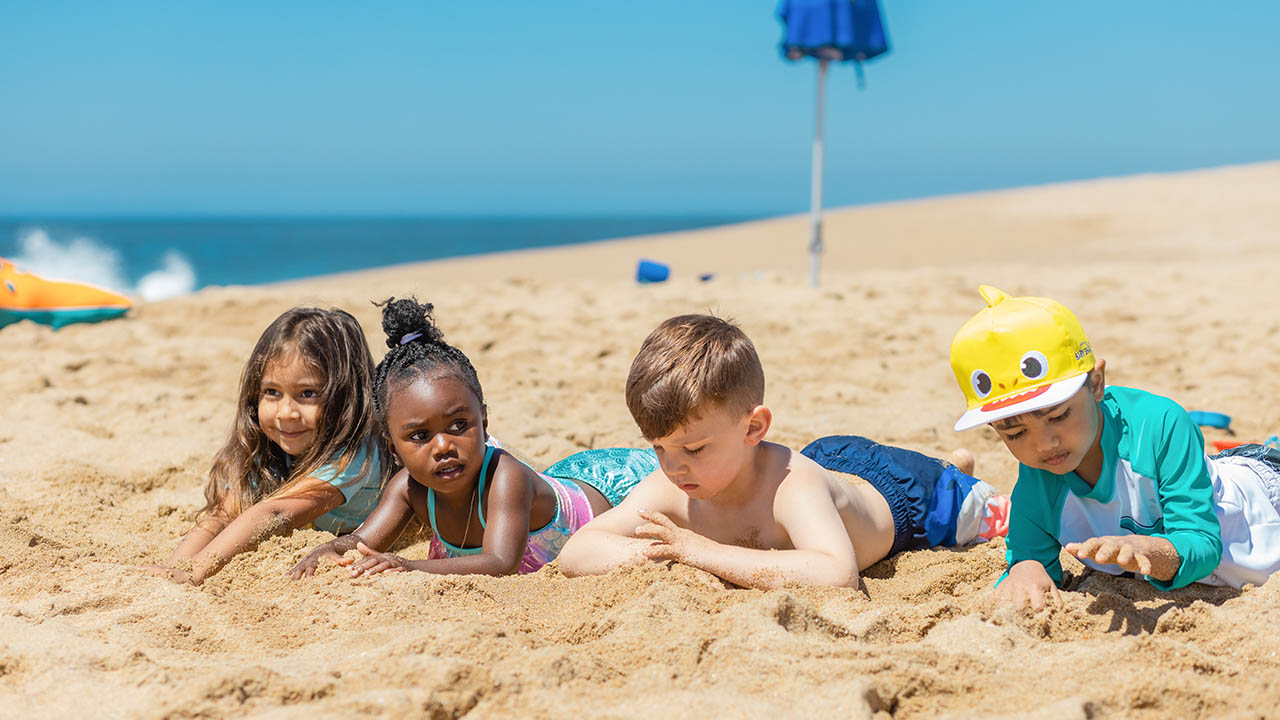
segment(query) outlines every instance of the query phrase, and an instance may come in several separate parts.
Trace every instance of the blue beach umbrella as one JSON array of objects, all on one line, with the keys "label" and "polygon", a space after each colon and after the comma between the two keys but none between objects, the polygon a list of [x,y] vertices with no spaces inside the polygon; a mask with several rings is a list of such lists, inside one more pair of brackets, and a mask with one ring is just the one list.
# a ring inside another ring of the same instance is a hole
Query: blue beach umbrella
[{"label": "blue beach umbrella", "polygon": [[824,99],[827,68],[830,62],[853,62],[862,86],[862,63],[888,52],[888,44],[877,0],[781,0],[776,13],[784,26],[784,35],[779,47],[783,57],[793,61],[809,57],[817,60],[818,73],[815,132],[812,160],[811,193],[811,230],[809,247],[811,262],[811,285],[817,288],[822,247],[821,227]]}]

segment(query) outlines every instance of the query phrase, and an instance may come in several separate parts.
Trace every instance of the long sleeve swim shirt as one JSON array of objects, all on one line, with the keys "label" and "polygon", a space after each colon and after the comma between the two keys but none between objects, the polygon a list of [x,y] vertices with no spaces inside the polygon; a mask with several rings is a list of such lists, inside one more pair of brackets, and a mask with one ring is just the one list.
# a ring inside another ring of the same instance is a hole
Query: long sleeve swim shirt
[{"label": "long sleeve swim shirt", "polygon": [[[1021,465],[1012,496],[1006,558],[1009,565],[1033,559],[1043,565],[1055,583],[1061,585],[1063,574],[1059,556],[1062,545],[1099,536],[1137,534],[1168,539],[1181,559],[1181,566],[1170,581],[1147,578],[1157,589],[1175,589],[1207,578],[1216,568],[1223,557],[1223,543],[1215,510],[1214,466],[1204,452],[1204,438],[1185,410],[1172,400],[1137,389],[1108,387],[1101,402],[1103,467],[1098,481],[1092,488],[1073,471],[1061,475]],[[1111,574],[1125,573],[1120,567],[1083,560],[1090,567]]]}]

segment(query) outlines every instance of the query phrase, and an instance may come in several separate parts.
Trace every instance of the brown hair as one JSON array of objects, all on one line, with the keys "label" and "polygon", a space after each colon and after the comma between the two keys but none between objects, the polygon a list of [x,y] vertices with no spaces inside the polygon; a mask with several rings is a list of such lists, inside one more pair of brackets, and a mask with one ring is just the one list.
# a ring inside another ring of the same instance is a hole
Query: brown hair
[{"label": "brown hair", "polygon": [[631,366],[626,385],[626,400],[629,410],[645,438],[651,440],[668,435],[702,413],[709,403],[734,413],[745,413],[764,402],[764,376],[760,360],[750,339],[732,322],[709,315],[691,314],[673,317],[660,324],[645,340]]},{"label": "brown hair", "polygon": [[[383,443],[375,418],[371,394],[373,369],[372,357],[362,329],[355,317],[342,310],[298,307],[286,311],[266,328],[252,351],[241,375],[236,415],[227,441],[215,458],[205,491],[206,504],[197,517],[221,513],[231,520],[256,502],[285,490],[329,462],[334,463],[341,474],[371,437]],[[315,443],[304,453],[287,464],[284,451],[265,435],[258,421],[258,406],[262,379],[268,363],[295,354],[324,378]],[[376,459],[374,453],[367,454],[362,472],[369,472]],[[390,457],[385,447],[378,447],[382,458]]]}]

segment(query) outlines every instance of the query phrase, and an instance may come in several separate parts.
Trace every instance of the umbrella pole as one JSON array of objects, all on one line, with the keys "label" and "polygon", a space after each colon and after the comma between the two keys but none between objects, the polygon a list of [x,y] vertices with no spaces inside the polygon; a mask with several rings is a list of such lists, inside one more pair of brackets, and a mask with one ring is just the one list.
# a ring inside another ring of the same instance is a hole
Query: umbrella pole
[{"label": "umbrella pole", "polygon": [[811,229],[809,246],[811,287],[818,288],[819,282],[820,256],[822,252],[822,190],[823,168],[823,139],[825,83],[829,60],[819,59],[818,66],[815,136],[813,146],[811,184],[811,206],[810,211]]}]

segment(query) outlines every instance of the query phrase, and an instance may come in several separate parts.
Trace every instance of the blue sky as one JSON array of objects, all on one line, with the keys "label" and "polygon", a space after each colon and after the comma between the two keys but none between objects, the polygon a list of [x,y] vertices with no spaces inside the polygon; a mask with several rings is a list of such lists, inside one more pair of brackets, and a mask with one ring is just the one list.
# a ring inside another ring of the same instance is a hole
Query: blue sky
[{"label": "blue sky", "polygon": [[[771,0],[468,2],[72,2],[11,0],[0,5],[0,214],[783,213],[807,209],[815,68],[811,62],[787,64],[775,52],[780,32]],[[835,68],[829,83],[826,200],[830,206],[1138,172],[1280,159],[1280,98],[1275,40],[1280,3],[1125,0],[961,2],[954,0],[884,0],[893,51],[867,66],[868,90],[857,92],[851,67]]]}]

